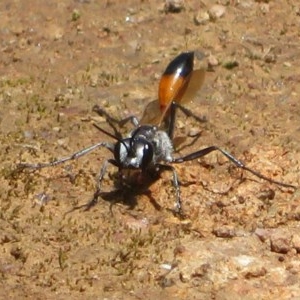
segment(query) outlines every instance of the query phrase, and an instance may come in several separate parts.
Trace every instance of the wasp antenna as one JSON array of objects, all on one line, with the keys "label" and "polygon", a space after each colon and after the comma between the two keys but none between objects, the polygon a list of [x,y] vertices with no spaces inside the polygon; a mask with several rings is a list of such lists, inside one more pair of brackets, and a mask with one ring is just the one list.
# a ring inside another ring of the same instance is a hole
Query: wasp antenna
[{"label": "wasp antenna", "polygon": [[120,138],[119,138],[113,134],[105,130],[98,125],[94,123],[93,124],[94,128],[95,127],[100,131],[110,137],[120,142],[123,140]]},{"label": "wasp antenna", "polygon": [[126,144],[123,139],[118,137],[111,133],[105,130],[98,125],[94,123],[93,122],[93,126],[97,128],[100,131],[110,137],[116,140],[120,143],[124,145],[124,146],[127,150],[128,152],[128,148]]}]

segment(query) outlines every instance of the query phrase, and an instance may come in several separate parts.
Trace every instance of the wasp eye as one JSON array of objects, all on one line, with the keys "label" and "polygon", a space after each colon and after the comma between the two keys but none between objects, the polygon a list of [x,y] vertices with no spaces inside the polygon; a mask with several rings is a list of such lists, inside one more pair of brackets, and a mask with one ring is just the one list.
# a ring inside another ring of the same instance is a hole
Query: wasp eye
[{"label": "wasp eye", "polygon": [[118,165],[122,165],[122,162],[123,164],[125,158],[128,156],[128,152],[130,148],[130,144],[129,146],[130,141],[129,139],[125,139],[121,141],[116,143],[114,150],[114,155],[115,161],[116,161]]},{"label": "wasp eye", "polygon": [[152,161],[153,157],[153,146],[148,142],[147,141],[144,145],[143,150],[143,156],[141,164],[142,164],[142,169],[146,169]]}]

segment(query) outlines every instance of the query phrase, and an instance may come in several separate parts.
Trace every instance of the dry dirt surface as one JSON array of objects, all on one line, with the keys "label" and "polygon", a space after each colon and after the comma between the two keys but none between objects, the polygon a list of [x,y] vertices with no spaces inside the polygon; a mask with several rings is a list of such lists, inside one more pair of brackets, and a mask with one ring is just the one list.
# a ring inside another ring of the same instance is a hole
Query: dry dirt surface
[{"label": "dry dirt surface", "polygon": [[300,26],[300,6],[298,0],[258,1],[251,0],[129,1],[66,0],[62,1],[18,0],[2,0],[0,4],[0,37],[1,43],[0,68],[1,210],[0,299],[29,299],[300,299],[300,197],[298,189],[286,188],[269,183],[235,167],[219,153],[213,153],[199,160],[175,166],[180,180],[185,218],[181,219],[172,213],[175,198],[171,175],[167,171],[149,187],[115,192],[116,169],[110,166],[103,180],[103,195],[96,204],[87,210],[85,205],[93,196],[99,171],[104,160],[112,156],[108,150],[100,149],[75,161],[34,172],[16,169],[19,162],[38,163],[66,156],[99,141],[114,141],[94,128],[93,122],[110,131],[104,119],[91,111],[95,103],[105,108],[117,119],[133,115],[141,116],[146,104],[157,97],[159,78],[169,62],[182,51],[200,50],[204,53],[207,70],[206,83],[192,104],[186,105],[195,113],[207,118],[207,123],[199,123],[178,113],[176,136],[188,136],[176,150],[176,157],[210,145],[217,145],[229,151],[249,166],[274,179],[299,186],[300,136],[299,126],[300,56],[299,30]]}]

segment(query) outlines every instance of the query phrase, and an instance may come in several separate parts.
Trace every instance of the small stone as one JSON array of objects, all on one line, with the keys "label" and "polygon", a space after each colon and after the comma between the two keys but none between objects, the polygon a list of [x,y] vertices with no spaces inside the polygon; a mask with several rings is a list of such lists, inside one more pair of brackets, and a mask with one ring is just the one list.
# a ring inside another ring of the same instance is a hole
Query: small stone
[{"label": "small stone", "polygon": [[233,227],[231,226],[224,226],[216,228],[213,230],[213,234],[215,234],[215,236],[222,238],[231,238],[236,236],[236,233]]},{"label": "small stone", "polygon": [[268,239],[269,239],[271,234],[270,230],[261,228],[257,228],[254,233],[255,233],[262,242],[264,242]]},{"label": "small stone", "polygon": [[190,137],[195,137],[200,135],[201,131],[198,127],[193,127],[189,130],[188,135]]},{"label": "small stone", "polygon": [[185,123],[181,120],[177,120],[177,128],[181,129],[186,127]]},{"label": "small stone", "polygon": [[261,5],[260,9],[263,14],[266,14],[270,12],[270,7],[268,3],[265,3],[261,4]]},{"label": "small stone", "polygon": [[166,13],[177,13],[181,12],[184,8],[184,1],[182,0],[166,0],[165,3],[164,9]]},{"label": "small stone", "polygon": [[247,271],[244,273],[244,277],[247,279],[261,277],[266,275],[267,271],[264,267],[260,266],[252,266],[254,267],[249,267]]},{"label": "small stone", "polygon": [[292,244],[293,248],[298,252],[296,253],[300,253],[300,235],[294,235],[292,238]]},{"label": "small stone", "polygon": [[195,25],[200,26],[198,25],[203,25],[208,23],[210,18],[208,12],[204,11],[200,11],[194,15],[194,21]]},{"label": "small stone", "polygon": [[57,126],[56,126],[52,128],[54,132],[60,132],[61,131],[61,127]]},{"label": "small stone", "polygon": [[66,145],[67,144],[69,139],[67,138],[62,138],[57,140],[57,144],[60,146]]},{"label": "small stone", "polygon": [[180,272],[179,276],[181,281],[181,282],[185,283],[189,282],[190,277],[189,274],[188,274],[184,272]]},{"label": "small stone", "polygon": [[202,277],[207,274],[207,273],[211,266],[209,265],[211,264],[206,263],[204,264],[203,264],[199,267],[197,267],[191,275],[193,277]]},{"label": "small stone", "polygon": [[288,253],[291,249],[291,236],[286,232],[281,231],[277,231],[273,234],[272,234],[270,239],[271,243],[271,251],[278,253],[284,254]]},{"label": "small stone", "polygon": [[210,20],[214,20],[213,21],[222,17],[223,17],[226,11],[226,10],[225,6],[221,5],[213,5],[209,10],[208,12]]},{"label": "small stone", "polygon": [[218,60],[215,56],[211,55],[208,57],[208,66],[212,67],[217,66],[219,65],[219,61]]},{"label": "small stone", "polygon": [[174,250],[174,256],[181,255],[185,252],[186,252],[186,248],[182,245],[178,245]]}]

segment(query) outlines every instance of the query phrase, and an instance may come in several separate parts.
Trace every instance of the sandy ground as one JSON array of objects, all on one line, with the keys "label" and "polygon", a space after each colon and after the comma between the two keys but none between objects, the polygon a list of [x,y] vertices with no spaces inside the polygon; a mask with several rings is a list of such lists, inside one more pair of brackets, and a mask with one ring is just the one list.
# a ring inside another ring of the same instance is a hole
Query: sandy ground
[{"label": "sandy ground", "polygon": [[95,180],[104,160],[112,156],[104,148],[71,163],[34,172],[14,172],[18,162],[44,162],[67,155],[94,143],[111,139],[102,134],[92,125],[93,121],[108,129],[103,119],[91,111],[95,103],[106,108],[114,117],[121,118],[134,114],[140,117],[146,104],[157,97],[158,82],[163,71],[172,58],[185,50],[199,50],[205,53],[208,70],[205,84],[190,107],[196,114],[206,116],[209,122],[200,124],[179,114],[176,136],[202,135],[189,147],[190,137],[175,154],[179,156],[213,144],[223,147],[253,168],[274,179],[298,186],[300,153],[299,100],[300,87],[299,48],[300,9],[299,1],[255,1],[251,0],[229,1],[166,1],[178,3],[175,11],[163,1],[100,1],[92,0],[38,1],[2,0],[0,4],[0,26],[1,46],[0,67],[1,211],[0,298],[23,299],[293,299],[300,299],[300,236],[299,232],[300,208],[299,191],[266,182],[236,168],[219,154],[213,153],[201,160],[176,166],[180,180],[185,219],[178,218],[170,212],[175,202],[170,173],[165,173],[147,189],[126,191],[126,199],[113,193],[116,170],[111,166],[104,178],[103,187],[107,194],[91,210],[72,209],[88,203],[95,190]]}]

